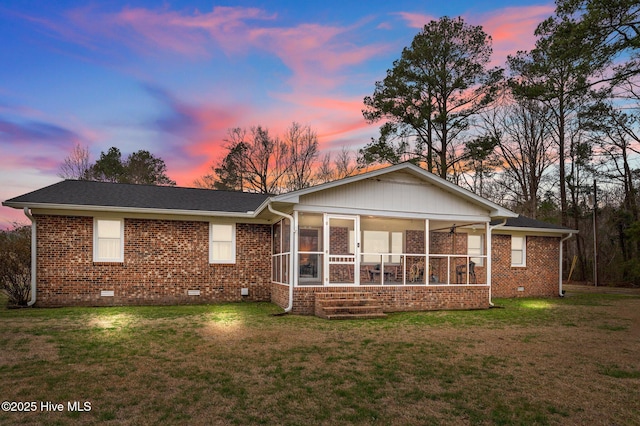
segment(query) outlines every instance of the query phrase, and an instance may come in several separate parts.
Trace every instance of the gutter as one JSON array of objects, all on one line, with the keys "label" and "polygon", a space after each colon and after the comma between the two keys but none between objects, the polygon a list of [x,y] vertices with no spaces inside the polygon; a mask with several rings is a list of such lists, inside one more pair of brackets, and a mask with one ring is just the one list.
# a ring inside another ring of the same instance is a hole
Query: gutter
[{"label": "gutter", "polygon": [[208,211],[204,210],[191,210],[169,209],[133,207],[109,206],[83,205],[60,204],[50,203],[31,203],[27,206],[21,202],[3,202],[2,205],[14,208],[23,208],[50,210],[77,211],[104,212],[127,214],[135,213],[138,214],[178,215],[192,216],[245,218],[256,218],[261,210],[241,212]]},{"label": "gutter", "polygon": [[489,285],[489,306],[493,307],[495,306],[492,301],[492,258],[491,260],[492,254],[492,239],[491,235],[494,229],[505,226],[508,218],[504,218],[502,222],[496,225],[492,226],[488,223],[487,243],[489,254],[487,257],[487,281]]},{"label": "gutter", "polygon": [[293,305],[293,296],[294,280],[297,275],[295,272],[294,255],[294,243],[295,225],[293,216],[276,210],[273,208],[271,204],[267,205],[269,211],[277,215],[285,218],[290,220],[290,241],[289,278],[289,302],[286,308],[284,309],[285,313],[290,313],[292,309]]},{"label": "gutter", "polygon": [[36,241],[36,223],[35,219],[31,214],[28,207],[24,207],[23,211],[26,216],[30,219],[31,223],[31,282],[30,299],[27,303],[27,306],[31,307],[35,304],[36,300],[36,270],[37,272],[36,263],[37,256],[36,249],[37,246]]},{"label": "gutter", "polygon": [[501,228],[505,231],[509,231],[522,232],[529,234],[528,235],[532,234],[539,235],[544,234],[550,236],[558,236],[558,234],[564,235],[568,230],[568,228],[561,229],[549,228],[522,227],[512,226],[505,226]]},{"label": "gutter", "polygon": [[564,291],[562,288],[563,265],[563,242],[573,237],[574,233],[570,233],[565,237],[560,240],[559,253],[559,295],[560,297],[564,297]]}]

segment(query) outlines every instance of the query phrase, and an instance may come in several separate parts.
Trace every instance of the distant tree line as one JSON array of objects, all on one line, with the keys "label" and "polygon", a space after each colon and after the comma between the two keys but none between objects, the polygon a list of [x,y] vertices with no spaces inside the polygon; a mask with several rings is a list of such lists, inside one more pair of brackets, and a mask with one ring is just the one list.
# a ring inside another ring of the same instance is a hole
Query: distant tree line
[{"label": "distant tree line", "polygon": [[65,179],[74,179],[121,183],[161,185],[173,186],[177,183],[168,177],[166,165],[162,159],[145,150],[140,150],[128,155],[124,160],[119,149],[113,146],[106,152],[101,152],[100,157],[95,163],[91,163],[88,149],[76,144],[70,155],[65,158],[60,166],[58,175]]}]

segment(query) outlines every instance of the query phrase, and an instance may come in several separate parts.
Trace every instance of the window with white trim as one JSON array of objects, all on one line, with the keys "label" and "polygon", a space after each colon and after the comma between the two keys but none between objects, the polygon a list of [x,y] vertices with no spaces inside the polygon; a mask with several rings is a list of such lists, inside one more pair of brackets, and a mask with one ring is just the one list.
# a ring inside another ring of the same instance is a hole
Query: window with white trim
[{"label": "window with white trim", "polygon": [[520,267],[526,266],[526,236],[511,236],[511,266]]},{"label": "window with white trim", "polygon": [[210,244],[209,255],[210,263],[225,264],[232,264],[236,263],[236,247],[235,224],[220,224],[210,223]]},{"label": "window with white trim", "polygon": [[124,254],[124,219],[102,219],[94,218],[94,262],[123,262]]},{"label": "window with white trim", "polygon": [[[380,262],[381,257],[373,253],[403,253],[403,232],[397,232],[364,230],[362,233],[363,253],[368,253],[363,255],[363,262],[367,263]],[[401,256],[391,255],[393,256],[383,256],[384,262],[399,263]]]},{"label": "window with white trim", "polygon": [[[468,234],[467,249],[468,255],[475,255],[479,256],[483,255],[483,235],[477,234]],[[483,266],[484,258],[480,257],[471,257],[470,261],[474,262],[476,266]]]}]

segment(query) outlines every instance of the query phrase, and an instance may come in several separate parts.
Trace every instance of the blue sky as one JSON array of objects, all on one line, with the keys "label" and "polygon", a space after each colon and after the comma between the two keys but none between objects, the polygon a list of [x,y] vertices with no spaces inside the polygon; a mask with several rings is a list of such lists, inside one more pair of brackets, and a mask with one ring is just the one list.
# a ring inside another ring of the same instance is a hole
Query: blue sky
[{"label": "blue sky", "polygon": [[[210,164],[220,158],[228,128],[261,125],[278,135],[294,121],[310,126],[318,132],[322,153],[340,150],[343,145],[356,151],[377,134],[378,125],[368,125],[361,116],[362,99],[373,92],[375,81],[380,80],[423,25],[442,16],[462,16],[468,24],[480,25],[493,37],[494,65],[503,66],[507,55],[533,47],[535,25],[553,13],[553,2],[507,1],[334,1],[312,2],[290,1],[239,1],[222,3],[215,1],[105,1],[95,2],[26,0],[4,0],[0,8],[0,201],[58,182],[58,167],[76,143],[89,148],[93,161],[111,146],[117,146],[125,155],[143,148],[166,160],[169,175],[181,186],[191,186],[194,179],[206,173]],[[0,206],[0,228],[15,221],[26,222],[22,212]]]}]

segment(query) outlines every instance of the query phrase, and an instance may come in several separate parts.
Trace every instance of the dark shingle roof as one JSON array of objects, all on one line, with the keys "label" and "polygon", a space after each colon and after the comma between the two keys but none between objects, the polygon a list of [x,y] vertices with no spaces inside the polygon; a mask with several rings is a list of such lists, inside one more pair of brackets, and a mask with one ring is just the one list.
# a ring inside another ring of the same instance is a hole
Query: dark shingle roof
[{"label": "dark shingle roof", "polygon": [[37,204],[113,207],[142,209],[180,210],[243,213],[256,210],[269,196],[262,194],[163,186],[122,184],[88,181],[66,180],[53,185],[7,200],[3,204],[15,207]]},{"label": "dark shingle roof", "polygon": [[[561,231],[571,231],[571,229],[563,226],[546,222],[541,221],[534,219],[521,215],[516,218],[508,218],[506,222],[505,227],[523,228],[530,228],[545,229]],[[495,220],[491,222],[491,225],[496,225],[502,222],[502,220]]]}]

